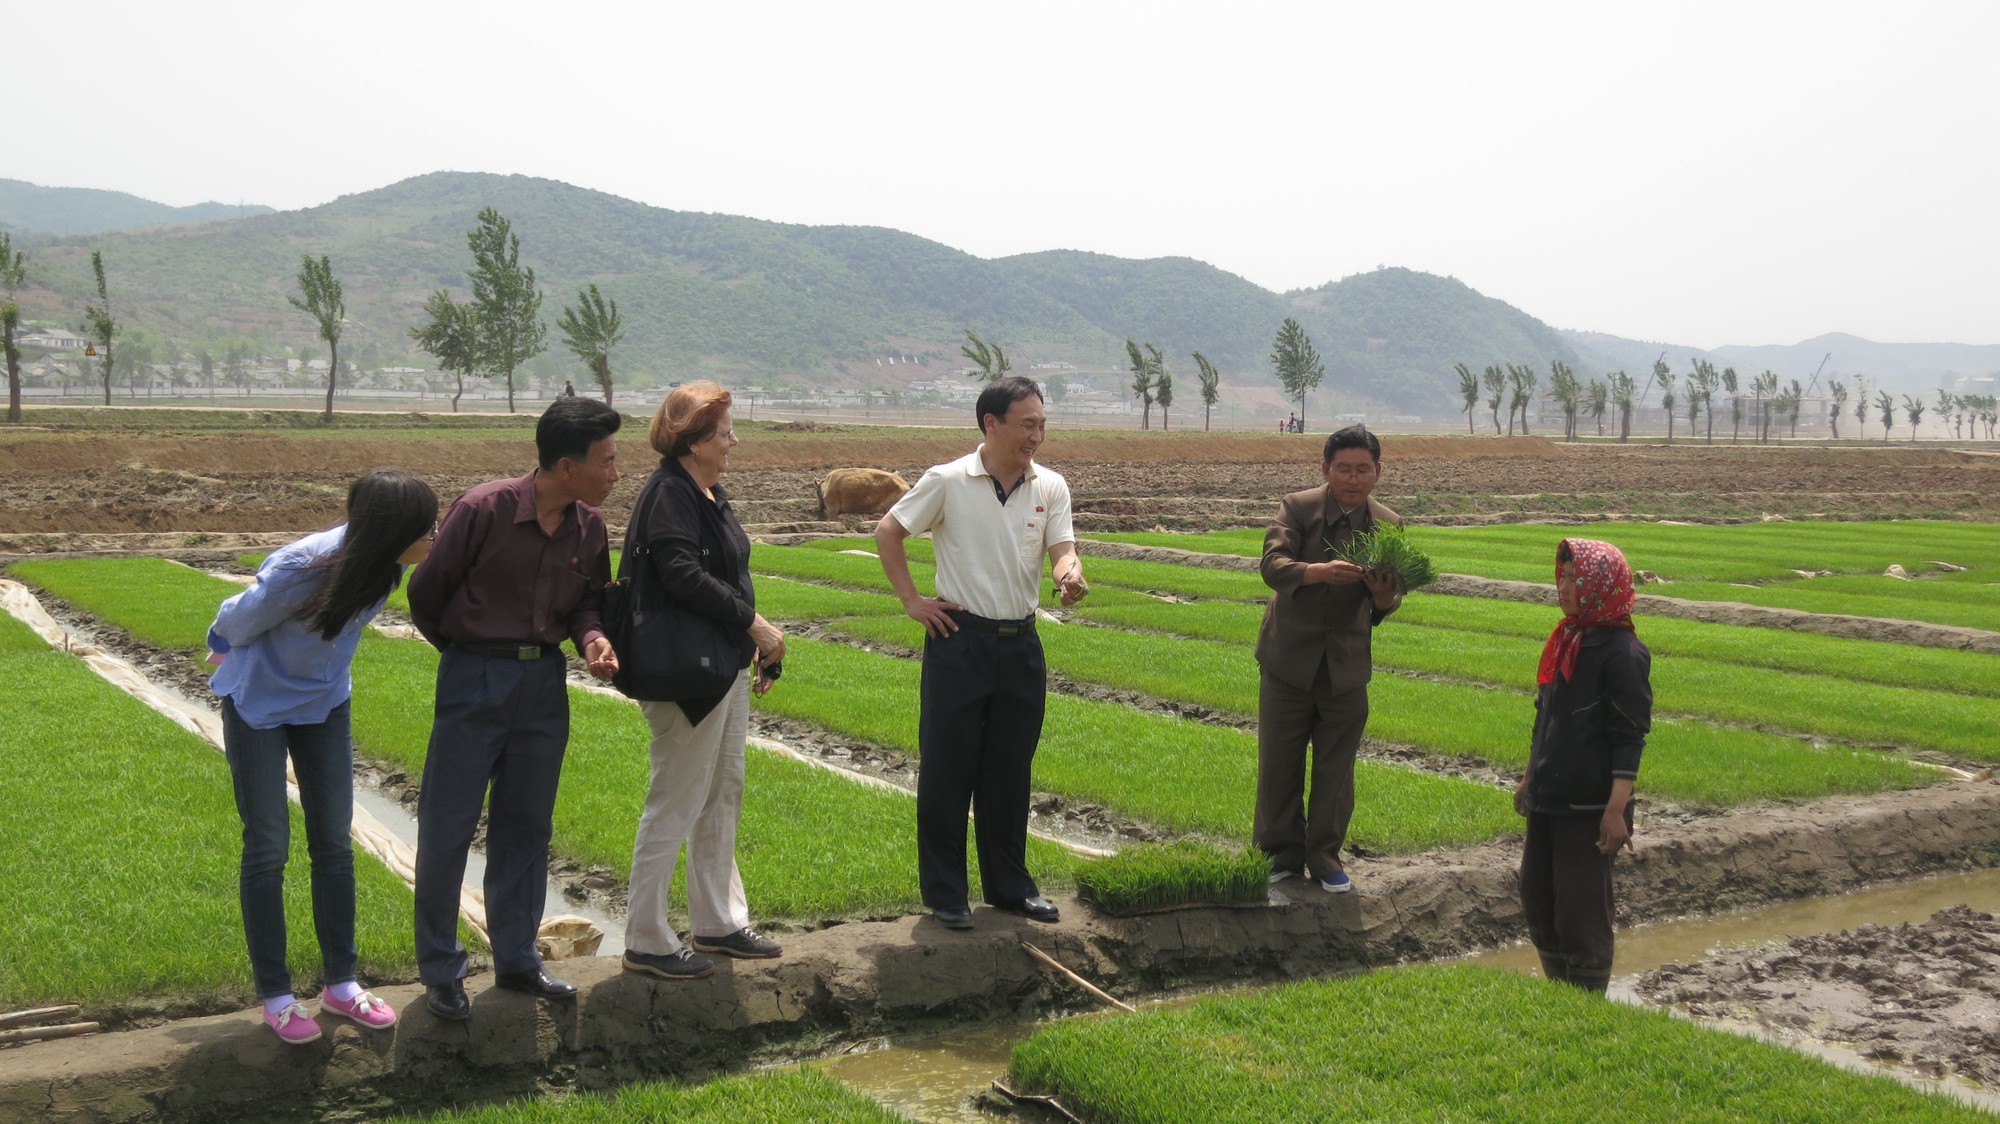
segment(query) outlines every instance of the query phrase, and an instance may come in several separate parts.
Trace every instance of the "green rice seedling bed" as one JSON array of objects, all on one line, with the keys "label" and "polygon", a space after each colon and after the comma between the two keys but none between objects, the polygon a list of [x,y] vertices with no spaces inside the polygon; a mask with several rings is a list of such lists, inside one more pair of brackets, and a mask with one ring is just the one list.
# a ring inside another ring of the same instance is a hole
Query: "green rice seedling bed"
[{"label": "green rice seedling bed", "polygon": [[[765,918],[855,917],[914,911],[919,907],[911,797],[856,784],[807,764],[760,751],[751,752],[738,856],[753,910]],[[585,864],[603,864],[628,879],[637,821],[649,781],[648,728],[639,710],[624,699],[571,689],[571,738],[557,799],[552,849]],[[358,752],[398,766],[413,780],[422,776],[432,719],[437,653],[425,643],[368,634],[358,646],[354,664],[354,731]],[[170,622],[149,640],[164,647],[188,649],[202,645],[216,604],[241,587],[155,558],[124,560],[63,560],[63,577],[75,603],[122,627],[126,605],[100,588],[107,579],[144,585],[157,573],[175,579],[152,590],[153,611]],[[1031,860],[1047,888],[1065,889],[1073,884],[1073,853],[1044,841],[1030,840]],[[110,561],[146,563],[151,566],[95,569]],[[898,705],[914,710],[915,686]],[[779,690],[789,690],[796,677],[788,674]]]},{"label": "green rice seedling bed", "polygon": [[[255,997],[241,927],[237,879],[242,835],[226,760],[211,747],[100,678],[73,657],[51,649],[17,620],[0,614],[0,681],[9,684],[0,708],[0,779],[7,858],[0,866],[0,1009],[72,1002],[95,1008],[145,998],[208,997],[217,1007],[243,1004]],[[392,873],[364,853],[355,855],[359,976],[370,984],[415,978],[410,893]],[[302,991],[318,983],[320,956],[313,932],[303,818],[294,806],[285,898],[289,927],[288,963]]]},{"label": "green rice seedling bed", "polygon": [[160,558],[125,558],[29,560],[9,565],[8,572],[87,612],[113,623],[144,643],[167,649],[197,649],[205,653],[206,633],[222,600],[245,587]]},{"label": "green rice seedling bed", "polygon": [[[805,581],[829,582],[858,589],[878,591],[884,595],[890,595],[890,586],[878,559],[853,555],[847,555],[808,546],[778,546],[758,545],[752,549],[750,564],[753,574],[779,576]],[[920,589],[928,593],[934,590],[933,567],[912,557],[911,563],[912,576]]]},{"label": "green rice seedling bed", "polygon": [[[1714,624],[1640,614],[1637,626],[1656,659],[1700,659],[1715,663],[1956,694],[2000,698],[2000,662],[1986,654],[1744,626]],[[1262,605],[1204,600],[1173,602],[1131,591],[1109,588],[1094,591],[1075,611],[1085,619],[1130,629],[1253,645],[1263,611]],[[1410,597],[1377,635],[1386,638],[1409,628],[1458,630],[1531,640],[1538,647],[1560,616],[1553,606],[1429,594]]]},{"label": "green rice seedling bed", "polygon": [[1692,1121],[1785,1121],[1789,1124],[1986,1121],[1987,1114],[1941,1095],[1918,1092],[1886,1076],[1855,1074],[1785,1047],[1694,1024],[1669,1013],[1610,1002],[1561,984],[1490,969],[1424,966],[1294,984],[1132,1014],[1063,1020],[1015,1047],[1008,1072],[1019,1087],[1056,1096],[1071,1110],[1102,1124],[1306,1121],[1556,1121],[1589,1117],[1589,1106],[1612,1106],[1619,1121],[1683,1124]]},{"label": "green rice seedling bed", "polygon": [[[1106,805],[1122,813],[1163,827],[1241,841],[1249,838],[1256,774],[1256,738],[1246,732],[1061,694],[1051,694],[1034,771],[1038,789]],[[787,674],[780,687],[756,702],[757,708],[807,721],[856,739],[917,756],[917,698],[920,664],[834,642],[797,638],[788,643]],[[1508,792],[1379,762],[1364,761],[1357,764],[1358,801],[1351,836],[1361,846],[1381,852],[1406,852],[1478,842],[1519,827]],[[873,618],[835,623],[834,631],[905,647],[922,644],[915,622]]]},{"label": "green rice seedling bed", "polygon": [[1124,848],[1117,854],[1087,865],[1079,874],[1078,896],[1108,914],[1121,915],[1198,903],[1266,902],[1268,895],[1271,864],[1267,856],[1254,849],[1229,850],[1204,841],[1182,840],[1164,844],[1140,844]]},{"label": "green rice seedling bed", "polygon": [[[1877,751],[1814,747],[1796,738],[1690,720],[1657,720],[1642,773],[1646,793],[1708,807],[1731,807],[1761,799],[1811,799],[1828,795],[1913,787],[1933,782],[1936,776],[1899,757]],[[1238,715],[1254,716],[1257,708],[1257,671],[1249,648],[1239,645],[1070,626],[1042,629],[1050,669],[1086,682],[1134,690],[1159,698],[1189,701]],[[1503,690],[1380,673],[1370,683],[1370,735],[1454,756],[1476,757],[1506,768],[1525,769],[1533,718],[1532,699],[1526,691]],[[887,618],[833,622],[835,632],[883,643],[913,644],[914,624]],[[1102,798],[1114,806],[1127,806],[1118,799]],[[1533,668],[1533,653],[1521,658]]]},{"label": "green rice seedling bed", "polygon": [[1731,601],[1812,612],[1888,618],[2000,631],[2000,599],[1993,586],[1963,581],[1948,582],[1929,579],[1908,581],[1872,576],[1832,577],[1750,586],[1709,583],[1677,583],[1647,588],[1662,595],[1705,601]]},{"label": "green rice seedling bed", "polygon": [[692,1086],[648,1082],[627,1086],[611,1093],[584,1093],[448,1111],[426,1117],[398,1117],[395,1124],[651,1124],[668,1120],[680,1124],[750,1124],[754,1122],[811,1122],[829,1124],[908,1124],[908,1118],[892,1111],[815,1069],[796,1068],[727,1077]]}]

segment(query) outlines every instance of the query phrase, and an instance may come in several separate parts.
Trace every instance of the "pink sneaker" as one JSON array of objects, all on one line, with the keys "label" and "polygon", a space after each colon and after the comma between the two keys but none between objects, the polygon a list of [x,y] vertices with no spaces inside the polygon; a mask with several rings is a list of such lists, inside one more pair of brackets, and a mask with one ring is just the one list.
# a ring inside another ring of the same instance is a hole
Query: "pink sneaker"
[{"label": "pink sneaker", "polygon": [[321,998],[322,1012],[346,1018],[367,1029],[384,1029],[394,1026],[397,1021],[397,1014],[393,1008],[366,990],[357,993],[352,1000],[343,1002],[324,992]]},{"label": "pink sneaker", "polygon": [[302,1005],[295,1002],[275,1013],[265,1012],[263,1016],[264,1020],[284,1043],[291,1045],[304,1045],[322,1039],[322,1031]]}]

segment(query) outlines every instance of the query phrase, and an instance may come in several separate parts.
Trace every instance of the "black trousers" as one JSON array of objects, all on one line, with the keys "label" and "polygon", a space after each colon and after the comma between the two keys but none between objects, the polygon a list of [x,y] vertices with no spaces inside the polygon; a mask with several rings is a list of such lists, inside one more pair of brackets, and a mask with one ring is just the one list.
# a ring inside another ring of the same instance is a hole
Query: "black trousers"
[{"label": "black trousers", "polygon": [[1571,816],[1529,813],[1520,876],[1522,903],[1531,941],[1540,953],[1545,976],[1601,993],[1608,985],[1613,963],[1615,907],[1612,876],[1615,855],[1603,855],[1596,847],[1602,815],[1593,813]]},{"label": "black trousers", "polygon": [[559,651],[531,661],[498,659],[451,648],[442,654],[438,672],[434,719],[419,799],[415,897],[416,951],[422,982],[435,985],[466,976],[467,952],[457,937],[458,902],[469,849],[490,784],[484,887],[488,926],[496,972],[532,973],[541,963],[535,944],[547,888],[547,855],[554,805],[570,726],[564,663]]},{"label": "black trousers", "polygon": [[1032,760],[1038,743],[1045,709],[1046,669],[1041,643],[1032,628],[1008,637],[971,627],[961,618],[961,628],[944,638],[927,638],[923,655],[917,796],[917,832],[920,882],[924,904],[936,910],[967,907],[966,812],[971,805],[984,900],[990,903],[1012,903],[1040,894],[1025,864]]}]

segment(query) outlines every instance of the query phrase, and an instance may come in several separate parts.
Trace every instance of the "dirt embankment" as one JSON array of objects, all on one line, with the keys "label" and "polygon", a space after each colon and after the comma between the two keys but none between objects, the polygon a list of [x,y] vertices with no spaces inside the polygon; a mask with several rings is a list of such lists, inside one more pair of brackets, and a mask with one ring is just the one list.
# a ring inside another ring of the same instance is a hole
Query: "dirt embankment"
[{"label": "dirt embankment", "polygon": [[[1281,980],[1448,955],[1517,939],[1522,931],[1515,874],[1518,838],[1469,850],[1353,863],[1358,893],[1342,896],[1280,886],[1267,907],[1181,909],[1125,919],[1096,916],[1080,903],[1065,900],[1060,924],[1042,926],[981,908],[972,934],[949,933],[926,917],[850,924],[788,937],[782,960],[728,963],[711,979],[670,984],[626,974],[609,958],[567,962],[562,972],[583,990],[575,1005],[543,1005],[472,979],[473,1021],[446,1025],[428,1016],[415,985],[376,989],[404,1015],[393,1033],[365,1035],[350,1026],[329,1027],[328,1043],[303,1049],[283,1047],[249,1014],[217,1016],[12,1051],[0,1071],[0,1120],[298,1120],[379,1115],[566,1087],[601,1088],[646,1077],[686,1077],[895,1030],[939,1028],[968,1020],[1019,1019],[1088,1004],[1072,986],[1039,968],[1018,943],[1029,939],[1084,975],[1127,997],[1209,984]],[[1618,874],[1622,922],[1720,910],[1762,901],[1836,893],[1867,883],[2000,862],[2000,783],[1972,782],[1797,808],[1765,809],[1649,830]]]},{"label": "dirt embankment", "polygon": [[[1925,513],[2000,519],[2000,458],[1973,456],[1938,447],[1569,446],[1539,438],[1391,438],[1385,448],[1383,499],[1410,515],[1429,518],[1585,517],[1613,512],[1692,517],[1756,518],[1760,513],[1884,517]],[[254,433],[174,436],[12,431],[0,435],[0,552],[73,549],[66,536],[142,532],[194,534],[310,530],[339,520],[348,481],[371,468],[394,465],[422,473],[445,498],[486,479],[527,471],[533,448],[524,433],[459,433],[424,437]],[[1256,525],[1267,519],[1280,494],[1317,484],[1317,440],[1231,435],[1057,434],[1044,447],[1044,460],[1070,479],[1080,524],[1088,529]],[[865,464],[914,475],[971,448],[971,433],[884,430],[864,441],[849,433],[757,434],[734,453],[728,483],[746,523],[811,519],[817,479],[829,468]],[[615,525],[621,523],[654,459],[640,439],[623,443],[626,476],[605,506]]]}]

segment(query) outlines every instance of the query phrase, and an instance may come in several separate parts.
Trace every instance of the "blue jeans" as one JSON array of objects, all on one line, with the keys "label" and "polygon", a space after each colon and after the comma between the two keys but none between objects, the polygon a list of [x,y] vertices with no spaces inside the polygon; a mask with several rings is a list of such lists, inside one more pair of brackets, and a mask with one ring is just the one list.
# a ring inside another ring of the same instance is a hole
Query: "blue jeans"
[{"label": "blue jeans", "polygon": [[239,889],[246,939],[258,997],[265,1000],[293,991],[287,966],[283,879],[289,851],[290,817],[285,788],[287,755],[296,775],[308,839],[315,932],[323,956],[324,983],[353,980],[357,961],[355,938],[355,881],[350,838],[353,781],[349,702],[340,703],[322,723],[254,729],[241,718],[229,697],[222,701],[225,749],[232,775],[237,808],[244,827]]}]

